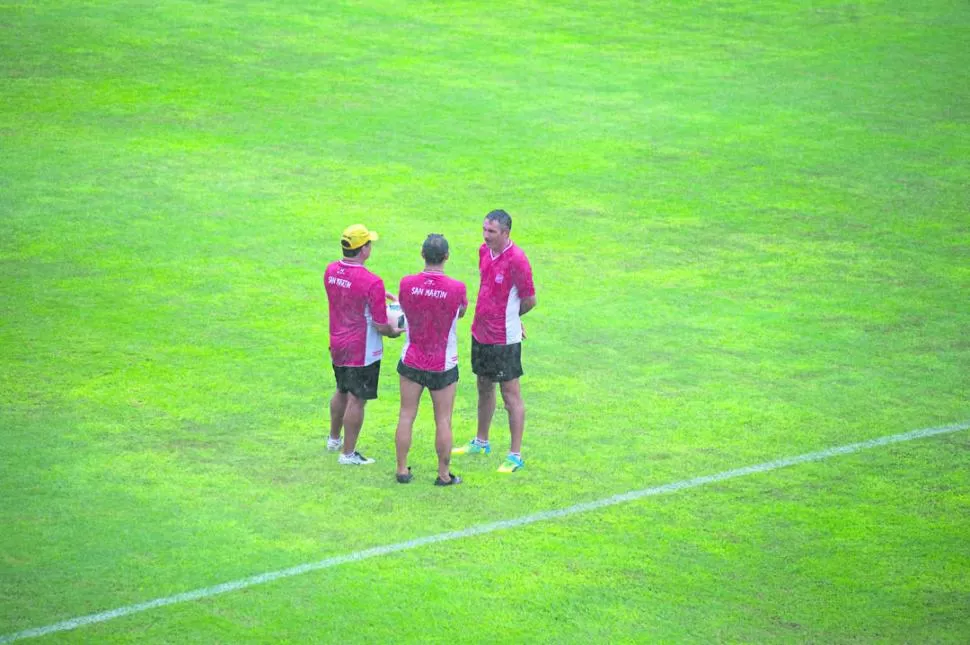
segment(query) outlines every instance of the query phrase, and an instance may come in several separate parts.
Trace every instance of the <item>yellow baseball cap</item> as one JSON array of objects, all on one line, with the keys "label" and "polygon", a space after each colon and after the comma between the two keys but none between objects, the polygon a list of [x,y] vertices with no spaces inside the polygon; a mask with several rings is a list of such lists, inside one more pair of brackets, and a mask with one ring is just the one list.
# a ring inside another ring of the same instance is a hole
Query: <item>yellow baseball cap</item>
[{"label": "yellow baseball cap", "polygon": [[342,233],[341,242],[341,246],[345,249],[351,250],[360,248],[369,242],[378,240],[379,236],[375,231],[369,231],[363,224],[356,224],[346,228]]}]

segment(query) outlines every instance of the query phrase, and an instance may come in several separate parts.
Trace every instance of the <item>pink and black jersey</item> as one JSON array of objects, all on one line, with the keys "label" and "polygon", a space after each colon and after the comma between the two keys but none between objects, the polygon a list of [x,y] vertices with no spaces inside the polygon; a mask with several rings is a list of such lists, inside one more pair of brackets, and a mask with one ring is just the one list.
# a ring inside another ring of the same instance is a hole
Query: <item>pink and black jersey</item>
[{"label": "pink and black jersey", "polygon": [[480,249],[480,271],[481,281],[472,328],[473,337],[481,344],[505,345],[519,343],[522,339],[522,328],[519,312],[521,299],[535,296],[531,266],[524,252],[510,241],[508,246],[495,257],[484,243]]},{"label": "pink and black jersey", "polygon": [[382,338],[372,323],[386,324],[385,289],[382,280],[362,265],[339,261],[330,264],[325,271],[324,282],[329,304],[330,350],[333,364],[339,366],[365,366],[381,360],[383,352]]},{"label": "pink and black jersey", "polygon": [[406,365],[419,370],[441,372],[457,366],[458,360],[456,328],[460,310],[468,304],[465,284],[438,272],[425,271],[419,274],[406,276],[400,282],[399,301],[407,321],[406,332],[401,361]]}]

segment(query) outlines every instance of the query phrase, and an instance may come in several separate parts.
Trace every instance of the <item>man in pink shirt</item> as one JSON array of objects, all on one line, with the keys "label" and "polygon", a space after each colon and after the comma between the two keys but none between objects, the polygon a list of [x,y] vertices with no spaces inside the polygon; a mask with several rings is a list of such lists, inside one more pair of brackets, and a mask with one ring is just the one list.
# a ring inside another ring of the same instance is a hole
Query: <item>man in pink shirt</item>
[{"label": "man in pink shirt", "polygon": [[411,444],[413,424],[424,387],[428,388],[433,404],[436,430],[435,443],[438,459],[438,476],[434,485],[447,486],[461,483],[461,478],[449,471],[450,456],[453,442],[451,424],[458,375],[457,321],[464,315],[468,305],[465,284],[444,274],[444,263],[449,257],[447,240],[442,235],[434,234],[428,236],[422,247],[425,268],[421,273],[404,277],[401,281],[398,299],[407,321],[402,356],[397,368],[400,378],[400,413],[396,434],[397,482],[408,483],[413,479],[406,461]]},{"label": "man in pink shirt", "polygon": [[[371,255],[372,243],[378,239],[378,234],[357,223],[344,230],[341,240],[343,258],[327,266],[324,276],[329,308],[330,351],[337,389],[330,401],[330,435],[327,445],[328,451],[343,449],[337,463],[349,465],[361,465],[375,463],[355,449],[364,418],[364,410],[367,400],[376,399],[383,348],[382,336],[397,337],[402,331],[388,323],[385,302],[388,295],[381,279],[363,266]],[[341,428],[345,435],[341,441]]]},{"label": "man in pink shirt", "polygon": [[510,451],[498,472],[511,473],[523,467],[521,447],[525,418],[525,409],[520,390],[519,378],[523,373],[521,362],[521,342],[525,335],[520,318],[536,306],[537,301],[530,264],[524,252],[510,240],[512,220],[505,210],[493,210],[486,215],[483,225],[484,242],[479,251],[480,285],[472,328],[472,368],[477,377],[478,395],[478,428],[476,438],[455,450],[454,454],[489,454],[491,450],[488,438],[490,425],[496,406],[495,384],[498,383],[508,415],[511,439]]}]

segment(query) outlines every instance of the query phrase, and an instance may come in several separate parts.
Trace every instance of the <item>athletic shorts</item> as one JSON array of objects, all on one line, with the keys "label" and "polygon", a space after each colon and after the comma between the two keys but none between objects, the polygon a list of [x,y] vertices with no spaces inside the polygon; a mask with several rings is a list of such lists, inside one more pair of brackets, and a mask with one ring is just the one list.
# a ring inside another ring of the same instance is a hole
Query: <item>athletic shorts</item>
[{"label": "athletic shorts", "polygon": [[473,336],[471,352],[472,369],[475,374],[494,382],[502,382],[516,379],[523,375],[521,360],[521,343],[505,345],[480,344]]},{"label": "athletic shorts", "polygon": [[337,390],[344,393],[348,392],[360,399],[369,400],[376,399],[380,372],[380,360],[366,366],[342,366],[332,365],[337,385]]},{"label": "athletic shorts", "polygon": [[404,364],[403,361],[399,361],[397,368],[398,373],[402,376],[431,390],[440,390],[458,381],[459,375],[457,366],[442,372],[429,371],[417,369]]}]

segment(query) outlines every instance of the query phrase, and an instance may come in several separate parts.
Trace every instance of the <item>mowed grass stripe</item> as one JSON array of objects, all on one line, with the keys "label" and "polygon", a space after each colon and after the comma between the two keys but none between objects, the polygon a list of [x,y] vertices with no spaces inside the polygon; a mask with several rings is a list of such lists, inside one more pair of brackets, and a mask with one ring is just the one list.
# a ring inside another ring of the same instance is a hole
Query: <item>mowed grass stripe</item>
[{"label": "mowed grass stripe", "polygon": [[0,637],[0,643],[8,643],[74,629],[166,606],[203,599],[310,572],[412,549],[431,544],[480,535],[591,511],[652,496],[669,493],[754,474],[762,473],[800,464],[824,460],[829,458],[893,444],[957,432],[970,429],[970,421],[896,434],[762,463],[616,495],[559,509],[540,512],[517,518],[478,525],[456,531],[452,531],[359,551],[285,569],[262,574],[67,620],[42,627],[25,630]]}]

